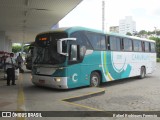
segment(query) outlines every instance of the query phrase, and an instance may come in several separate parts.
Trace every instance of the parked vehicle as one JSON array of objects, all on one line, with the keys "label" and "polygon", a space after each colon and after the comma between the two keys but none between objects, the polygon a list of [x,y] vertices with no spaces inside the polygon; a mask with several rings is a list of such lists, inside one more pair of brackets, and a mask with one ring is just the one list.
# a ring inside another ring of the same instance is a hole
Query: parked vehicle
[{"label": "parked vehicle", "polygon": [[32,68],[32,63],[33,51],[34,47],[34,43],[33,41],[30,45],[24,46],[29,48],[28,49],[26,52],[26,54],[25,61],[26,69],[31,70]]}]

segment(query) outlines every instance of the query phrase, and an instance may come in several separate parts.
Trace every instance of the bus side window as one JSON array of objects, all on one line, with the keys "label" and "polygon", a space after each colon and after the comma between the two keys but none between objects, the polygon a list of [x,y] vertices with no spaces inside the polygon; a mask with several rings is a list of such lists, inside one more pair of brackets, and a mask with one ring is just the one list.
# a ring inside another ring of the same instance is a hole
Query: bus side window
[{"label": "bus side window", "polygon": [[105,39],[105,35],[103,34],[96,33],[92,32],[85,32],[85,34],[87,37],[89,41],[94,49],[95,50],[106,50],[106,46],[105,43],[106,45],[105,41],[106,43]]},{"label": "bus side window", "polygon": [[149,42],[145,42],[145,52],[149,52],[150,51],[150,47]]},{"label": "bus side window", "polygon": [[151,52],[155,52],[155,43],[150,43]]},{"label": "bus side window", "polygon": [[123,41],[123,46],[124,44],[123,48],[124,46],[124,51],[132,51],[133,50],[132,46],[133,48],[132,44],[132,40],[127,38],[124,38]]},{"label": "bus side window", "polygon": [[77,38],[76,43],[77,41],[77,44],[86,46],[87,49],[93,49],[90,44],[85,34],[85,32],[81,31],[76,32],[72,33],[70,37]]},{"label": "bus side window", "polygon": [[142,50],[142,48],[141,41],[137,40],[134,40],[133,43],[134,47],[134,51],[139,52],[143,51]]},{"label": "bus side window", "polygon": [[111,36],[110,37],[109,41],[110,43],[110,50],[116,51],[120,51],[120,38],[119,37]]},{"label": "bus side window", "polygon": [[106,50],[106,40],[104,39],[106,39],[104,35],[99,36],[101,37],[100,42],[101,40],[101,50]]}]

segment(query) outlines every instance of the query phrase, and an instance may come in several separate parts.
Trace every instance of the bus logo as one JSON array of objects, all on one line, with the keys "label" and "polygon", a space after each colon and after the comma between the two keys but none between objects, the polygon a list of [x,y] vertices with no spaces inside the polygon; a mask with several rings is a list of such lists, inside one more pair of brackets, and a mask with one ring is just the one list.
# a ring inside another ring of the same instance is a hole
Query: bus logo
[{"label": "bus logo", "polygon": [[78,74],[76,73],[75,72],[72,76],[72,80],[73,82],[77,82],[78,78],[77,79]]}]

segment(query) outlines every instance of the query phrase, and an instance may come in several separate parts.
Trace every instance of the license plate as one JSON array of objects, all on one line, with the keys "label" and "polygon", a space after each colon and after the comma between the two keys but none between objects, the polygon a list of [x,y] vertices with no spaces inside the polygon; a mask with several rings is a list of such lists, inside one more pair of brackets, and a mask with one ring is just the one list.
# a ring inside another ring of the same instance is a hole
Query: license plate
[{"label": "license plate", "polygon": [[39,80],[39,83],[44,84],[45,84],[45,80]]}]

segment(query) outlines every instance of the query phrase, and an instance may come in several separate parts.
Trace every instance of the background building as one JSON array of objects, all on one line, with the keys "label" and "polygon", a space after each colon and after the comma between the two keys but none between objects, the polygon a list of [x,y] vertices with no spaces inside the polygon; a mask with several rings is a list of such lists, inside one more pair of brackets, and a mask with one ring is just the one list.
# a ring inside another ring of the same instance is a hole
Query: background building
[{"label": "background building", "polygon": [[120,20],[119,23],[119,33],[122,34],[127,34],[125,33],[129,32],[133,35],[135,33],[136,29],[136,22],[132,20],[132,17],[130,16],[126,16],[125,19]]},{"label": "background building", "polygon": [[109,31],[111,32],[118,33],[119,33],[119,26],[111,26]]}]

